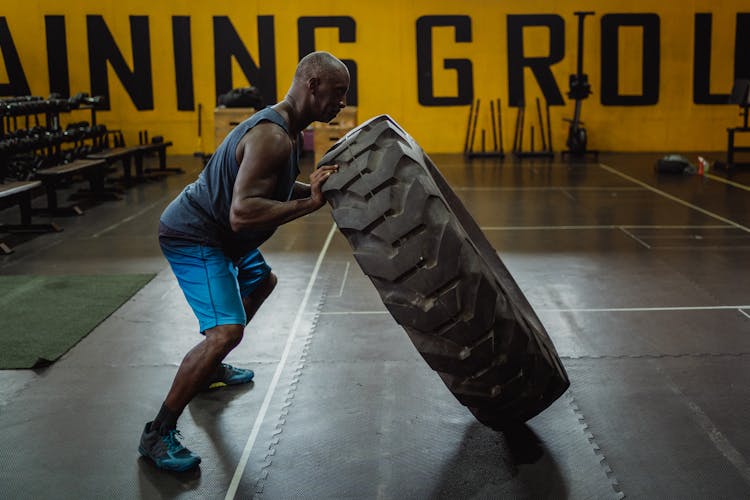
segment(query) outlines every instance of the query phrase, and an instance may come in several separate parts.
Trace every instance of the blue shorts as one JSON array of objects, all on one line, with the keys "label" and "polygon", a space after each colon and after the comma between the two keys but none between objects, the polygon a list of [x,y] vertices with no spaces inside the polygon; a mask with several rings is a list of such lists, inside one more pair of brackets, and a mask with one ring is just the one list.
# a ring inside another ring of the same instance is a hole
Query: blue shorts
[{"label": "blue shorts", "polygon": [[189,304],[198,318],[201,333],[218,325],[235,324],[246,325],[247,321],[242,299],[250,295],[269,274],[271,269],[257,249],[252,251],[235,263],[218,248],[198,244],[182,243],[176,244],[160,238],[160,243],[162,251],[168,261]]}]

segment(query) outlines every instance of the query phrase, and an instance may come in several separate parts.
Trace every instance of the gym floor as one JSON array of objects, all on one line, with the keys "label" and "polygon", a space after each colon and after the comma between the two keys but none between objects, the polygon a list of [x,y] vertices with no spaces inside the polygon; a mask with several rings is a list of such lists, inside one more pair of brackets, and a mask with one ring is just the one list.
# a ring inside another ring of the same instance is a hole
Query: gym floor
[{"label": "gym floor", "polygon": [[[457,155],[433,155],[434,160],[497,250],[546,327],[571,378],[570,390],[524,428],[506,435],[483,427],[458,403],[385,310],[373,286],[360,271],[343,236],[335,230],[328,207],[280,228],[262,250],[281,281],[246,332],[245,339],[227,361],[256,371],[255,384],[200,394],[178,421],[186,445],[204,458],[199,470],[182,474],[162,473],[136,453],[141,429],[159,408],[183,355],[198,341],[197,324],[158,248],[156,230],[160,211],[202,168],[198,158],[169,157],[170,165],[183,167],[186,173],[128,189],[123,200],[91,206],[83,216],[57,219],[66,230],[19,242],[12,255],[0,257],[0,274],[107,274],[155,272],[155,278],[58,361],[43,370],[0,370],[0,498],[311,498],[682,498],[750,498],[750,266],[750,171],[706,176],[657,176],[652,168],[659,154],[601,155],[598,163],[475,160],[469,163]],[[17,209],[0,211],[0,221],[16,221]]]}]

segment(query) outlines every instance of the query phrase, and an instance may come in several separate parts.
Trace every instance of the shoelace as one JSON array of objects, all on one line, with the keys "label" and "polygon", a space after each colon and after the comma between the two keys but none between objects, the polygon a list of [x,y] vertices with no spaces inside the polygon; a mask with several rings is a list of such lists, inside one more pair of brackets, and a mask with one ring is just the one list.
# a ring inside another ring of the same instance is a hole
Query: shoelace
[{"label": "shoelace", "polygon": [[166,435],[163,438],[167,446],[169,452],[173,453],[177,453],[185,449],[181,444],[178,439],[178,437],[182,437],[179,431],[175,429],[173,429]]}]

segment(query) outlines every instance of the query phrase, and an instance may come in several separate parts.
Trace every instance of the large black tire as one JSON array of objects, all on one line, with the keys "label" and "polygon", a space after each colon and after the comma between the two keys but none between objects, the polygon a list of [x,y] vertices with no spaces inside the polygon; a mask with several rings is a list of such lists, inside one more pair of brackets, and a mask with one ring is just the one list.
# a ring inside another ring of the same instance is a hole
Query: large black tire
[{"label": "large black tire", "polygon": [[353,249],[356,260],[375,285],[386,308],[404,329],[429,366],[436,371],[457,399],[471,410],[478,420],[494,428],[501,428],[512,422],[526,421],[546,408],[567,389],[569,380],[549,337],[524,295],[476,223],[420,146],[387,115],[380,115],[355,128],[331,148],[318,164],[338,164],[339,170],[323,185],[323,193],[333,209],[333,218]]}]

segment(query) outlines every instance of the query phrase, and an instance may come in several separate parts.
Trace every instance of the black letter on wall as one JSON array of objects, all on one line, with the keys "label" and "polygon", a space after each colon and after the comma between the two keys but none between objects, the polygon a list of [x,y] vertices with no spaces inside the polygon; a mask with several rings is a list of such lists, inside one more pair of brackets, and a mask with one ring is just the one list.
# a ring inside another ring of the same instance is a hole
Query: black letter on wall
[{"label": "black letter on wall", "polygon": [[426,106],[446,106],[471,104],[473,100],[473,85],[472,62],[468,59],[444,59],[443,64],[444,69],[452,69],[456,71],[458,92],[456,97],[438,97],[434,95],[432,57],[433,53],[432,38],[432,28],[436,26],[450,26],[455,28],[455,42],[472,42],[471,25],[471,20],[469,16],[422,16],[417,21],[416,27],[418,86],[418,99],[420,104]]},{"label": "black letter on wall", "polygon": [[50,15],[45,17],[48,71],[50,90],[51,93],[57,93],[66,98],[70,96],[68,60],[65,21],[65,16]]},{"label": "black letter on wall", "polygon": [[17,96],[30,94],[30,89],[23,69],[5,17],[0,17],[0,47],[8,76],[10,82],[0,84],[0,96]]},{"label": "black letter on wall", "polygon": [[[348,16],[332,16],[330,17],[300,17],[298,20],[298,53],[300,59],[310,53],[315,51],[315,29],[319,27],[337,27],[339,32],[339,43],[352,43],[356,41],[356,24],[353,18]],[[348,59],[341,59],[348,69],[350,74],[350,84],[347,95],[347,105],[356,106],[358,100],[357,77],[357,66],[355,61]]]},{"label": "black letter on wall", "polygon": [[[694,104],[727,104],[729,97],[729,93],[711,94],[710,91],[711,51],[712,45],[711,41],[712,29],[712,14],[708,13],[695,14],[694,41],[693,100]],[[727,90],[731,87],[727,86]]]},{"label": "black letter on wall", "polygon": [[181,111],[190,111],[194,110],[194,98],[193,75],[190,18],[189,16],[172,16],[174,58],[177,96],[177,109]]},{"label": "black letter on wall", "polygon": [[[601,68],[602,73],[601,94],[601,104],[606,105],[619,105],[626,106],[649,105],[657,104],[659,99],[660,63],[660,17],[655,14],[609,14],[601,18],[602,45],[601,50]],[[643,28],[643,50],[642,95],[621,95],[618,90],[619,52],[619,26],[639,26]]]},{"label": "black letter on wall", "polygon": [[218,96],[227,92],[232,89],[232,57],[235,57],[245,76],[252,85],[258,88],[266,104],[275,103],[277,98],[276,83],[275,49],[274,32],[274,16],[257,16],[259,56],[260,66],[256,65],[228,17],[224,16],[215,16],[213,20],[214,28],[215,83],[217,103]]},{"label": "black letter on wall", "polygon": [[750,79],[750,13],[738,13],[736,23],[735,46],[734,79]]},{"label": "black letter on wall", "polygon": [[[565,51],[564,21],[559,15],[507,15],[508,33],[509,106],[520,106],[525,105],[524,67],[530,68],[548,104],[553,105],[563,105],[565,103],[550,67],[563,59]],[[550,48],[548,57],[524,57],[523,36],[523,28],[528,26],[547,26],[550,30]]]},{"label": "black letter on wall", "polygon": [[[698,104],[726,104],[729,99],[729,93],[710,94],[711,55],[712,49],[711,37],[712,33],[712,14],[708,13],[695,14],[693,94],[693,103]],[[736,20],[734,71],[734,79],[745,79],[750,78],[750,14],[738,12]],[[732,89],[732,83],[727,81],[726,90]]]},{"label": "black letter on wall", "polygon": [[107,61],[111,64],[112,68],[138,110],[154,110],[150,47],[149,21],[147,16],[130,16],[131,40],[133,59],[133,71],[129,68],[102,16],[98,15],[87,15],[87,23],[91,95],[101,95],[105,97],[106,103],[105,109],[109,109],[109,87],[107,67]]}]

